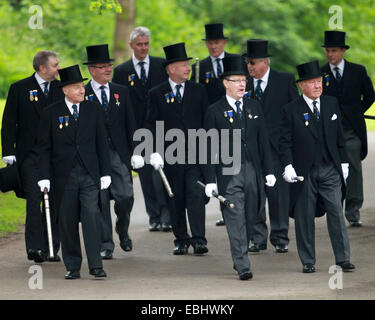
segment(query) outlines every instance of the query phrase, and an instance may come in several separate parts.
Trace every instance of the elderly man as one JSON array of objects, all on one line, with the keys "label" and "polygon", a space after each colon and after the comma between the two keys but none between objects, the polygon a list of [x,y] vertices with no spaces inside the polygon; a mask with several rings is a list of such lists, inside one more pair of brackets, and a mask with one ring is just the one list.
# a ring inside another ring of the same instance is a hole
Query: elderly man
[{"label": "elderly man", "polygon": [[41,114],[47,105],[63,99],[63,94],[58,85],[59,60],[55,52],[42,50],[35,55],[33,60],[34,74],[11,85],[4,110],[2,124],[2,150],[3,160],[7,165],[11,165],[17,161],[23,189],[26,200],[26,211],[25,238],[27,255],[28,259],[39,263],[46,260],[53,261],[61,261],[57,254],[60,244],[53,205],[51,208],[51,223],[53,234],[54,258],[47,258],[48,244],[45,219],[41,211],[42,195],[37,185],[38,177],[37,167],[38,161],[36,146],[37,132]]},{"label": "elderly man", "polygon": [[[260,103],[249,98],[244,99],[246,84],[246,70],[243,63],[243,58],[239,56],[223,58],[225,71],[221,76],[226,92],[225,96],[208,108],[205,120],[205,130],[217,130],[220,140],[215,143],[220,146],[216,153],[211,155],[211,144],[208,144],[208,163],[204,168],[204,175],[207,183],[205,192],[208,197],[213,197],[212,191],[217,191],[235,205],[234,209],[223,205],[222,210],[229,238],[234,268],[238,273],[240,280],[247,280],[252,278],[250,262],[248,255],[248,247],[252,229],[258,218],[259,212],[263,207],[265,202],[264,181],[269,188],[274,186],[276,179],[272,172],[269,142],[264,118]],[[228,164],[224,159],[225,146],[229,146],[229,154],[233,155],[233,163]],[[221,133],[229,131],[229,141],[225,141]],[[236,131],[240,132],[239,141],[235,141]],[[225,172],[231,166],[233,167],[232,172]],[[215,160],[219,158],[219,163],[215,165]]]},{"label": "elderly man", "polygon": [[[213,104],[226,94],[220,78],[222,73],[225,72],[222,60],[225,57],[232,56],[234,55],[224,51],[226,44],[227,37],[224,36],[223,27],[222,23],[205,24],[205,31],[206,35],[204,40],[209,53],[208,57],[199,62],[199,82],[205,86],[208,98],[209,105]],[[196,64],[193,64],[192,69],[192,75],[191,80],[195,82],[196,76]],[[216,221],[216,226],[224,226],[225,224],[224,219],[220,219]]]},{"label": "elderly man", "polygon": [[[197,130],[203,127],[204,116],[207,108],[207,98],[204,86],[188,81],[190,74],[189,57],[187,57],[184,42],[164,47],[166,58],[165,66],[170,78],[150,91],[150,100],[147,112],[146,120],[148,127],[156,138],[156,121],[163,121],[165,130],[177,129],[183,132],[187,142],[188,130],[193,129]],[[170,163],[174,159],[166,158],[165,167],[165,173],[171,185],[175,197],[169,201],[169,207],[171,214],[172,230],[175,236],[175,247],[172,254],[179,255],[187,254],[189,246],[193,247],[195,254],[203,254],[207,252],[205,233],[205,199],[204,192],[197,187],[196,182],[202,179],[201,167],[197,160],[194,164],[188,163],[189,153],[188,143],[176,151],[185,153],[176,156],[184,162]],[[157,152],[163,152],[173,144],[169,141],[165,141],[165,148],[152,154],[150,162],[155,170],[164,165],[163,157]],[[192,235],[188,235],[186,219],[186,210]],[[197,154],[195,160],[200,159]]]},{"label": "elderly man", "polygon": [[[137,129],[144,127],[147,101],[149,90],[164,81],[167,80],[168,76],[163,65],[165,60],[161,58],[148,55],[150,44],[150,30],[141,26],[136,28],[131,32],[129,45],[133,51],[132,58],[125,62],[117,66],[114,70],[113,82],[123,85],[128,87],[133,107],[137,125]],[[139,176],[145,203],[146,211],[149,217],[149,231],[156,231],[161,230],[167,232],[171,230],[170,221],[170,216],[164,196],[162,183],[160,177],[152,168],[148,163],[139,172]]]},{"label": "elderly man", "polygon": [[43,112],[38,137],[39,167],[39,179],[38,184],[42,192],[46,188],[53,191],[57,208],[63,260],[67,271],[65,279],[79,279],[82,260],[79,231],[79,222],[81,222],[90,275],[97,277],[106,277],[100,253],[100,217],[98,196],[99,190],[108,188],[111,182],[109,152],[103,114],[100,105],[96,102],[84,100],[85,90],[83,80],[78,65],[59,70],[61,85],[66,99],[53,104]]},{"label": "elderly man", "polygon": [[[350,262],[350,247],[343,215],[342,200],[345,193],[345,180],[348,175],[348,167],[344,136],[342,129],[340,109],[336,98],[322,95],[322,79],[317,61],[314,61],[297,66],[299,76],[298,83],[303,93],[301,97],[283,107],[283,122],[281,130],[280,145],[281,158],[284,166],[284,180],[291,184],[291,201],[290,206],[291,214],[295,219],[295,224],[297,247],[300,258],[303,265],[303,273],[315,273],[315,216],[321,216],[326,211],[328,230],[334,253],[336,264],[342,267],[343,271],[350,271],[355,268]],[[297,174],[305,178],[302,182],[298,179]]]},{"label": "elderly man", "polygon": [[112,76],[112,63],[114,60],[110,58],[107,44],[102,45],[94,45],[86,47],[88,61],[84,63],[88,65],[89,71],[93,78],[85,87],[86,95],[86,99],[96,101],[100,103],[104,112],[106,126],[110,153],[111,169],[111,178],[112,182],[109,188],[101,191],[100,196],[101,200],[102,222],[102,237],[101,254],[104,259],[111,259],[114,247],[112,235],[112,224],[110,210],[110,197],[115,200],[114,208],[117,220],[115,229],[119,235],[121,248],[125,251],[132,251],[132,241],[129,235],[130,214],[134,203],[133,186],[131,173],[131,169],[140,169],[144,164],[143,158],[138,155],[131,155],[134,149],[133,136],[136,129],[136,124],[128,88],[115,84],[109,82]]},{"label": "elderly man", "polygon": [[345,205],[345,215],[347,219],[352,227],[359,227],[363,224],[360,218],[360,212],[363,202],[363,182],[361,161],[364,160],[367,154],[367,139],[366,126],[364,118],[364,114],[371,106],[375,99],[375,94],[372,83],[364,66],[347,61],[344,57],[346,50],[350,48],[345,42],[345,32],[339,31],[325,31],[325,37],[324,44],[326,56],[328,63],[321,68],[323,75],[323,94],[326,95],[334,96],[338,99],[340,108],[342,114],[345,143],[345,147],[347,152],[349,165],[349,175],[347,181],[347,189]]},{"label": "elderly man", "polygon": [[[288,252],[288,247],[289,239],[288,235],[289,225],[289,186],[282,178],[282,174],[283,170],[279,156],[279,142],[282,110],[282,106],[299,97],[293,74],[278,72],[270,67],[270,55],[268,52],[268,41],[261,39],[251,39],[247,41],[247,51],[244,55],[246,59],[249,74],[248,91],[251,97],[261,102],[270,141],[272,161],[276,176],[277,182],[274,188],[266,188],[268,203],[270,222],[270,242],[276,249],[276,253],[283,253]],[[267,240],[268,234],[266,220],[265,208],[261,212],[258,223],[254,227],[253,233],[259,233],[260,243],[252,242],[249,248],[249,252],[258,252],[267,248]]]}]

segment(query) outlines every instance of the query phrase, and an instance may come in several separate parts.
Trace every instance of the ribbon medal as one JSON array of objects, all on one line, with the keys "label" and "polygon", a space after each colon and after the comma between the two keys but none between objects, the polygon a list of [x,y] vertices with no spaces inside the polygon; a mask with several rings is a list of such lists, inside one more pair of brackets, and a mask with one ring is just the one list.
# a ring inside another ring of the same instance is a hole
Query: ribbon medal
[{"label": "ribbon medal", "polygon": [[167,103],[170,103],[169,96],[169,95],[167,92],[164,96]]},{"label": "ribbon medal", "polygon": [[135,86],[134,85],[135,74],[132,74],[128,76],[128,81],[129,81],[131,86]]},{"label": "ribbon medal", "polygon": [[329,74],[326,74],[324,77],[325,81],[325,85],[328,86],[329,86],[330,77]]},{"label": "ribbon medal", "polygon": [[228,116],[230,117],[229,121],[231,122],[229,123],[233,123],[233,110],[228,110],[230,111],[227,111]]},{"label": "ribbon medal", "polygon": [[114,96],[116,100],[116,105],[119,106],[120,104],[119,99],[118,101],[119,97],[119,94],[115,93],[114,92]]},{"label": "ribbon medal", "polygon": [[169,94],[171,103],[175,102],[174,101],[174,93],[173,92],[169,92],[171,93]]},{"label": "ribbon medal", "polygon": [[308,119],[309,121],[309,114],[308,113],[304,113],[305,125],[306,126],[310,125],[309,124]]},{"label": "ribbon medal", "polygon": [[65,123],[66,128],[69,124],[69,117],[67,114],[65,117],[64,115]]},{"label": "ribbon medal", "polygon": [[29,93],[29,97],[30,101],[36,101],[37,103],[38,99],[38,91],[36,90],[30,90]]},{"label": "ribbon medal", "polygon": [[244,93],[243,100],[245,100],[251,97],[251,91],[248,91]]},{"label": "ribbon medal", "polygon": [[209,82],[209,80],[212,76],[211,72],[206,72],[205,75],[205,81],[207,85]]},{"label": "ribbon medal", "polygon": [[59,116],[59,121],[60,125],[59,123],[59,128],[62,129],[63,127],[63,121],[64,117],[63,116]]}]

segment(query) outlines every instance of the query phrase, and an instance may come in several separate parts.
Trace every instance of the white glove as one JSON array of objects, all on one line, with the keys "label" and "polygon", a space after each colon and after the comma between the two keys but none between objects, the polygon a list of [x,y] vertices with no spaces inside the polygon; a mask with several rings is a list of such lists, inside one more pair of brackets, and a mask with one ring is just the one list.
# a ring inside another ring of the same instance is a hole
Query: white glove
[{"label": "white glove", "polygon": [[164,164],[164,162],[160,154],[158,153],[152,153],[150,156],[150,164],[155,168],[153,169],[158,170],[160,166],[161,167],[163,168]]},{"label": "white glove", "polygon": [[217,194],[218,192],[217,184],[215,183],[208,183],[210,184],[206,184],[205,188],[205,192],[206,196],[211,198],[212,196],[213,198],[213,192],[214,190]]},{"label": "white glove", "polygon": [[295,170],[291,164],[290,164],[285,167],[283,175],[284,180],[289,183],[294,183],[298,181],[296,179],[297,175],[295,171]]},{"label": "white glove", "polygon": [[144,165],[144,160],[142,156],[138,155],[133,155],[131,158],[131,165],[133,169],[138,169],[143,167]]},{"label": "white glove", "polygon": [[270,187],[274,187],[274,186],[276,182],[276,178],[273,174],[269,174],[271,175],[268,175],[265,177],[266,181],[266,186]]},{"label": "white glove", "polygon": [[47,188],[48,193],[50,190],[50,180],[46,179],[38,181],[38,186],[39,186],[42,193],[43,193],[45,188]]},{"label": "white glove", "polygon": [[8,156],[6,156],[2,158],[4,163],[7,165],[12,165],[15,161],[16,163],[16,156],[12,155]]},{"label": "white glove", "polygon": [[104,176],[100,178],[101,186],[101,190],[106,189],[110,186],[111,182],[111,177],[109,176]]},{"label": "white glove", "polygon": [[341,165],[344,179],[346,180],[349,174],[349,164],[347,163],[342,163]]}]

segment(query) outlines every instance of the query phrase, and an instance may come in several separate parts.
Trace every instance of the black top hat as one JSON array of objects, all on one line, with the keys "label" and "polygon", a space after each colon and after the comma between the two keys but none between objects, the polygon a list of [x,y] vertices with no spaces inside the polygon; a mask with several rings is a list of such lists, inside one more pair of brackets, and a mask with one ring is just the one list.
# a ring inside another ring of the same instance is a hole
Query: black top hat
[{"label": "black top hat", "polygon": [[301,64],[296,67],[298,72],[299,78],[296,82],[321,77],[321,74],[319,66],[319,62],[317,60],[302,64]]},{"label": "black top hat", "polygon": [[246,65],[245,65],[243,57],[238,55],[233,56],[225,57],[222,59],[224,70],[224,71],[220,76],[222,79],[227,76],[232,75],[245,75],[247,74]]},{"label": "black top hat", "polygon": [[24,193],[22,189],[20,177],[19,175],[17,163],[16,164],[2,168],[0,170],[0,190],[3,192],[7,192],[13,190],[14,190],[17,196],[17,197],[21,197],[24,198]]},{"label": "black top hat", "polygon": [[60,81],[59,87],[62,87],[71,84],[84,81],[85,80],[87,80],[87,78],[82,78],[82,76],[78,65],[74,65],[69,67],[58,70],[60,77]]},{"label": "black top hat", "polygon": [[272,56],[268,53],[268,41],[263,39],[249,39],[251,40],[247,40],[247,51],[243,56],[250,58],[255,58],[253,59],[270,57]]},{"label": "black top hat", "polygon": [[91,64],[100,63],[111,62],[115,60],[109,57],[109,55],[108,44],[101,44],[99,45],[95,45],[87,46],[86,48],[88,61],[82,64]]},{"label": "black top hat", "polygon": [[181,42],[183,43],[179,43],[167,46],[163,48],[165,53],[166,59],[165,63],[164,61],[164,66],[166,66],[171,63],[180,61],[184,61],[192,59],[192,57],[187,57],[186,51],[185,48],[185,43]]},{"label": "black top hat", "polygon": [[345,44],[345,39],[346,33],[342,31],[325,31],[325,35],[324,44],[323,43],[322,47],[340,47],[348,49],[351,47]]},{"label": "black top hat", "polygon": [[205,26],[206,38],[201,40],[211,40],[222,39],[226,39],[228,38],[224,36],[223,31],[223,24],[221,23],[217,23],[215,24],[205,24]]}]

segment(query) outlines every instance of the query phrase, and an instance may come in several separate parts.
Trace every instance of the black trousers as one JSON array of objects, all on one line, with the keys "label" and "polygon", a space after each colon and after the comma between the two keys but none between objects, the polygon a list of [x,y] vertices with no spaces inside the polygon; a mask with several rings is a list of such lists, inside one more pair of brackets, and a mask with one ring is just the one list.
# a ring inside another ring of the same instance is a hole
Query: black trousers
[{"label": "black trousers", "polygon": [[102,268],[102,260],[100,254],[100,214],[98,202],[99,189],[84,167],[78,164],[70,171],[59,210],[59,223],[63,260],[67,270],[80,270],[82,261],[82,256],[79,233],[79,222],[81,221],[84,242],[88,263],[89,269],[98,268]]},{"label": "black trousers", "polygon": [[[41,204],[43,197],[40,188],[37,183],[39,179],[37,157],[34,153],[30,153],[23,161],[20,167],[20,175],[26,199],[26,213],[25,234],[26,252],[30,249],[37,250],[48,251],[48,241],[44,203],[41,211]],[[59,232],[56,220],[56,212],[54,209],[52,193],[50,191],[49,195],[50,209],[52,236],[53,234],[53,245],[55,254],[59,251],[60,241]]]},{"label": "black trousers", "polygon": [[[171,220],[172,228],[175,238],[175,245],[185,244],[190,245],[197,243],[207,244],[205,236],[205,212],[204,191],[195,184],[198,180],[202,181],[202,175],[198,165],[175,165],[166,168],[166,175],[173,191],[174,197],[169,199],[169,207],[171,215]],[[187,228],[186,211],[191,232],[191,237],[188,233]]]}]

